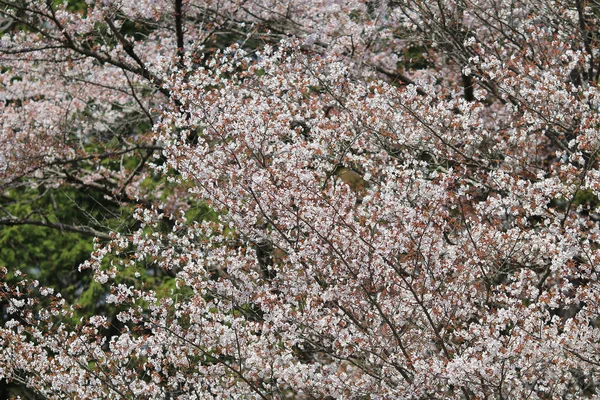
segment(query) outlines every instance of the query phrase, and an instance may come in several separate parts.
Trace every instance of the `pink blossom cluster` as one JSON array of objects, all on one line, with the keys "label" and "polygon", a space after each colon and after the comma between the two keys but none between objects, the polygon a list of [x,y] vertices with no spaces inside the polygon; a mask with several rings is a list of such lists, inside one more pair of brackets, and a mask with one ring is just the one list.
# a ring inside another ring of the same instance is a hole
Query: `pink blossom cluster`
[{"label": "pink blossom cluster", "polygon": [[[26,176],[30,184],[106,185],[106,196],[123,201],[138,199],[135,232],[108,234],[81,269],[92,269],[97,282],[111,288],[104,301],[118,309],[119,330],[102,314],[74,321],[75,310],[54,289],[40,287],[21,277],[0,289],[9,316],[0,329],[0,377],[20,382],[47,398],[380,398],[575,398],[599,396],[600,335],[598,270],[600,259],[600,189],[598,89],[600,41],[594,36],[600,11],[592,1],[534,3],[520,0],[416,1],[89,1],[86,13],[69,11],[65,4],[31,0],[18,7],[7,1],[5,15],[40,28],[3,34],[0,47],[1,87],[0,183],[7,185]],[[118,279],[123,273],[155,264],[176,282],[168,295],[147,285]],[[134,118],[150,120],[151,131],[125,137],[106,149],[102,138]],[[143,172],[96,161],[146,150],[153,165]],[[189,221],[183,211],[203,201],[219,214],[215,221]],[[163,176],[178,189],[158,195],[143,188],[149,175]],[[144,34],[121,33],[132,20],[145,28]]]}]

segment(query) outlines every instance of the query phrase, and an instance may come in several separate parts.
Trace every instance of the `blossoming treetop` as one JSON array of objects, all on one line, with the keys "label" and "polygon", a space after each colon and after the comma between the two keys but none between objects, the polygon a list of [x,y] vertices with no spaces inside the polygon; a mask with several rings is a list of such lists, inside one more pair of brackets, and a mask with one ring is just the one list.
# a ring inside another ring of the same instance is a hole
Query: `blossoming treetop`
[{"label": "blossoming treetop", "polygon": [[[600,332],[598,324],[599,200],[598,44],[594,36],[599,10],[592,2],[446,1],[324,1],[122,1],[88,1],[81,9],[60,1],[0,1],[8,28],[1,41],[2,95],[1,180],[3,187],[69,186],[97,191],[114,203],[135,206],[133,229],[107,229],[48,220],[38,215],[6,217],[4,223],[34,223],[99,236],[92,256],[80,268],[93,270],[97,282],[111,288],[105,301],[117,309],[118,328],[103,314],[76,320],[73,307],[54,290],[18,276],[0,291],[8,316],[1,330],[0,377],[18,381],[46,398],[491,398],[590,396],[597,394]],[[147,264],[163,270],[175,283],[167,295],[138,279]],[[220,215],[216,220],[192,221],[184,211],[202,200]]]}]

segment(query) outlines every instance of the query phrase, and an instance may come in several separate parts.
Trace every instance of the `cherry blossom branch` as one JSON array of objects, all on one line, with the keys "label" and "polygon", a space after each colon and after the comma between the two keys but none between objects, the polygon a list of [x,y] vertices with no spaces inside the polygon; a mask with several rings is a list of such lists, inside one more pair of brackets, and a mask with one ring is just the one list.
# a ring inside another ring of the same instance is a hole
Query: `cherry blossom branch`
[{"label": "cherry blossom branch", "polygon": [[220,357],[215,357],[208,352],[200,346],[174,331],[166,326],[158,324],[152,321],[148,321],[153,325],[158,328],[163,329],[178,339],[199,350],[203,355],[213,357],[219,364],[224,366],[228,370],[232,372],[248,385],[254,393],[256,393],[260,398],[264,400],[268,400],[268,399],[257,386],[246,378],[242,372],[231,365],[225,361]]}]

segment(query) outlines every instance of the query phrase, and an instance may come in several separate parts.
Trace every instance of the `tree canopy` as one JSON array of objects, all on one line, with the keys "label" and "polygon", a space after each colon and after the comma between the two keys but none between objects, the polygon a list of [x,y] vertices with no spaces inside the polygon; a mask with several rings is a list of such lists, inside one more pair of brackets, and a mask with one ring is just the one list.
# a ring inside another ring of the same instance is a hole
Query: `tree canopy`
[{"label": "tree canopy", "polygon": [[600,222],[599,6],[596,1],[454,0],[347,1],[325,0],[0,0],[0,277],[0,377],[7,396],[58,399],[348,398],[365,399],[406,398],[575,398],[600,396],[600,334],[599,304]]}]

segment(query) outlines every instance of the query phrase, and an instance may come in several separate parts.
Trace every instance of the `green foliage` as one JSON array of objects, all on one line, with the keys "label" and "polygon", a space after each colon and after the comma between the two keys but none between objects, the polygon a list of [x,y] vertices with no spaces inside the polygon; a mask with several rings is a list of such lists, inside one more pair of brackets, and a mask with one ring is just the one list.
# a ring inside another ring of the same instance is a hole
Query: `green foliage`
[{"label": "green foliage", "polygon": [[583,189],[579,189],[574,195],[572,199],[558,198],[552,199],[548,205],[551,208],[555,208],[561,211],[566,211],[569,207],[582,207],[586,210],[594,210],[600,205],[600,201],[596,195],[590,190]]},{"label": "green foliage", "polygon": [[215,212],[206,202],[200,202],[190,207],[186,213],[186,219],[191,222],[194,221],[211,221],[216,222],[218,221],[219,213]]},{"label": "green foliage", "polygon": [[403,56],[404,60],[399,62],[404,69],[424,69],[430,67],[429,61],[425,58],[424,53],[426,52],[426,48],[423,46],[411,46],[406,49]]},{"label": "green foliage", "polygon": [[[90,272],[78,272],[78,266],[88,258],[93,248],[93,239],[90,235],[31,224],[17,225],[5,225],[0,228],[0,265],[5,266],[11,270],[19,269],[36,279],[44,286],[52,287],[61,292],[68,301],[73,302],[91,282]],[[126,230],[133,222],[126,210],[106,199],[99,193],[72,187],[46,188],[40,186],[36,188],[21,188],[10,190],[0,198],[0,208],[5,216],[9,215],[18,220],[23,219],[37,221],[41,223],[58,223],[74,226],[88,226],[102,231],[113,230]]]},{"label": "green foliage", "polygon": [[69,11],[75,12],[79,12],[83,13],[87,11],[87,5],[85,0],[63,0],[58,2],[64,4],[66,3],[66,9]]},{"label": "green foliage", "polygon": [[151,33],[153,29],[150,24],[146,24],[140,21],[135,21],[127,20],[122,23],[121,29],[121,34],[128,37],[132,37],[136,40],[143,40],[147,35]]},{"label": "green foliage", "polygon": [[100,284],[92,280],[90,280],[84,287],[82,284],[82,290],[76,302],[79,316],[92,316],[99,308],[103,308],[103,299],[106,294],[106,289]]},{"label": "green foliage", "polygon": [[590,190],[578,190],[574,197],[573,204],[576,205],[580,205],[592,209],[594,209],[600,205],[600,201],[596,195]]}]

